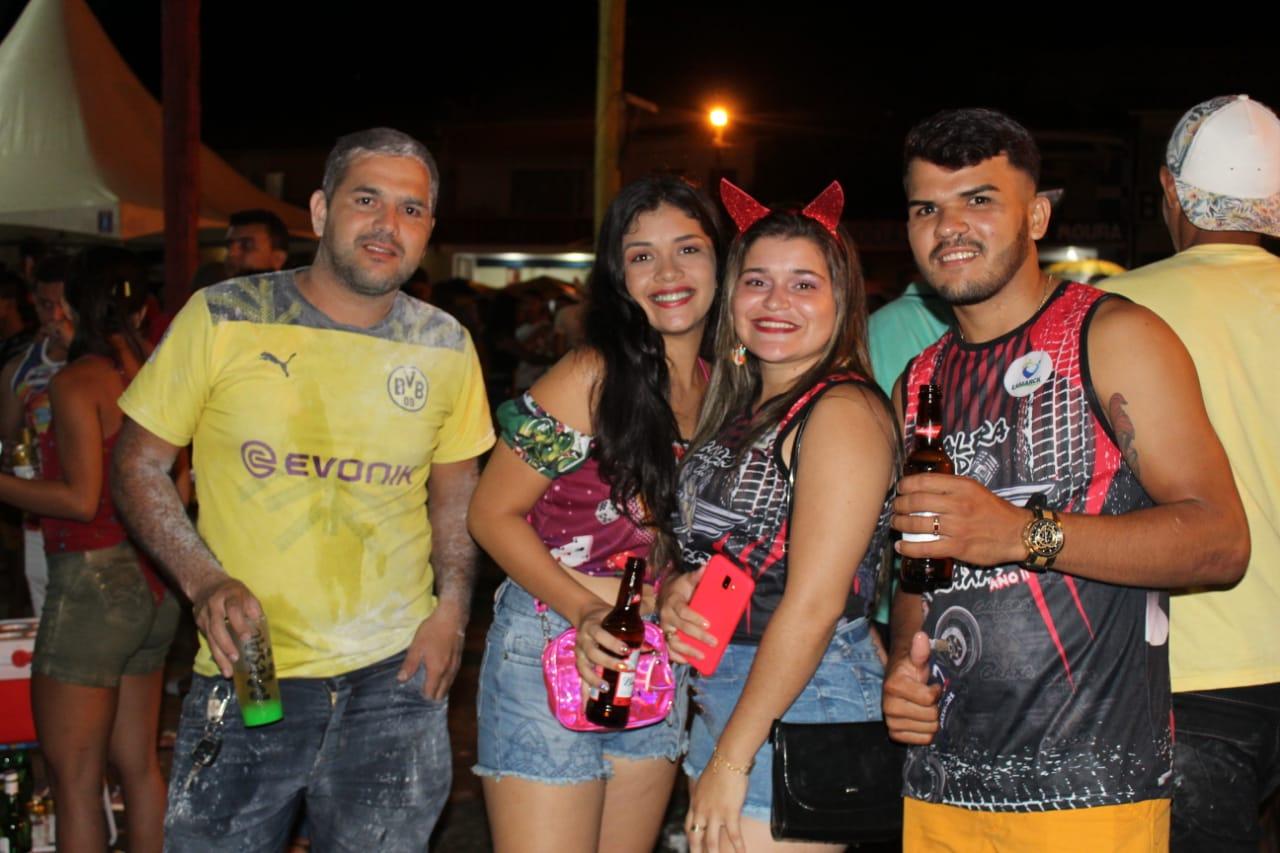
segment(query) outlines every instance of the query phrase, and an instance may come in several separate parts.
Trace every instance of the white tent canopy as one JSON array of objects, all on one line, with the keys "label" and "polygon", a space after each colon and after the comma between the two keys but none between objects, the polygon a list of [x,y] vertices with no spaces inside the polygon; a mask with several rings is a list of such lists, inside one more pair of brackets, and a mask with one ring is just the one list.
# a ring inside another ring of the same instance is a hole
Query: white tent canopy
[{"label": "white tent canopy", "polygon": [[[0,225],[20,226],[127,240],[163,231],[162,109],[126,65],[83,0],[31,0],[0,47]],[[229,213],[247,208],[266,208],[278,214],[293,233],[310,233],[309,214],[258,189],[207,148],[200,146],[200,228],[225,226]]]}]

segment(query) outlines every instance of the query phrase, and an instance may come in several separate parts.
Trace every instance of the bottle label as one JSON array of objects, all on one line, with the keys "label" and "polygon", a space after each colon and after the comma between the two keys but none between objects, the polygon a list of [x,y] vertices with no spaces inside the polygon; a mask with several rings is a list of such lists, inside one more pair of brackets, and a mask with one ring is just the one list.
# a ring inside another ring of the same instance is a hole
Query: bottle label
[{"label": "bottle label", "polygon": [[617,706],[629,706],[634,689],[635,677],[640,655],[640,649],[635,649],[630,655],[627,662],[628,670],[620,673],[612,703]]},{"label": "bottle label", "polygon": [[915,426],[914,435],[917,437],[926,439],[932,442],[936,442],[940,439],[942,432],[942,428],[940,424],[936,423],[919,423]]},{"label": "bottle label", "polygon": [[[932,542],[937,541],[942,537],[932,533],[915,533],[903,532],[901,535],[902,540],[906,542]],[[936,513],[920,511],[910,514],[915,517],[925,517],[932,518],[937,516]]]}]

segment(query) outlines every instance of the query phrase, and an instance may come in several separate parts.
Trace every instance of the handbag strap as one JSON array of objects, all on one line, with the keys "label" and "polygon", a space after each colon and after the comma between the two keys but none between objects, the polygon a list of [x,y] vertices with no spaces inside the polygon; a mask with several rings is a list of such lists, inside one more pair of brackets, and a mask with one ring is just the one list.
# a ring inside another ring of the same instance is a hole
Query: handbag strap
[{"label": "handbag strap", "polygon": [[787,521],[784,545],[787,553],[789,553],[795,500],[795,489],[796,473],[800,457],[801,440],[813,407],[812,405],[807,407],[801,412],[794,428],[795,435],[790,462],[788,466],[788,486],[789,496],[787,512]]}]

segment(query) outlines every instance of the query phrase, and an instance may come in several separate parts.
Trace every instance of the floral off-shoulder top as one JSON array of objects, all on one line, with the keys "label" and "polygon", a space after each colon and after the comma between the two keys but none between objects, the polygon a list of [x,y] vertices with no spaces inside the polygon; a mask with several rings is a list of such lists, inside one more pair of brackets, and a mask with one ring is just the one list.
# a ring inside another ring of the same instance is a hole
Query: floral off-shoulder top
[{"label": "floral off-shoulder top", "polygon": [[[645,515],[638,499],[631,500],[628,514],[611,502],[609,485],[602,481],[596,460],[591,457],[595,437],[578,431],[550,415],[528,393],[499,405],[496,415],[502,440],[520,459],[553,482],[526,516],[555,560],[570,569],[592,576],[620,577],[630,556],[648,557],[654,538],[652,531],[630,520]],[[648,568],[652,579],[654,567]]]}]

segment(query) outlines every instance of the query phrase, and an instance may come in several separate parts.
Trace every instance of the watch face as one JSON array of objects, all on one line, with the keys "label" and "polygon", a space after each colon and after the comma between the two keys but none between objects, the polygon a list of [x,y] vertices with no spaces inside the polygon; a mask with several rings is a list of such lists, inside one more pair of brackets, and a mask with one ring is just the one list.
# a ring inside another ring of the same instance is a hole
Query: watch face
[{"label": "watch face", "polygon": [[1059,525],[1051,519],[1045,518],[1039,518],[1031,522],[1027,530],[1027,544],[1032,552],[1041,556],[1053,556],[1063,545],[1063,534]]}]

